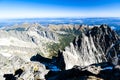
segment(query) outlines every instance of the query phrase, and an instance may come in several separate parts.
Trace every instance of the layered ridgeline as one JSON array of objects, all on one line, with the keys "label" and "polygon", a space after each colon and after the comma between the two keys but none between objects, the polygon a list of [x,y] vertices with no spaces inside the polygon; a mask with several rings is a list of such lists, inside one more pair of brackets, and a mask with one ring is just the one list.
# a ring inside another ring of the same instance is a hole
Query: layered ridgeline
[{"label": "layered ridgeline", "polygon": [[[56,30],[49,27],[51,26],[45,27],[37,23],[24,23],[22,24],[16,24],[12,26],[7,26],[3,28],[0,29],[0,68],[0,80],[4,80],[3,75],[6,74],[5,78],[6,77],[11,78],[12,76],[12,80],[16,79],[15,78],[14,72],[21,69],[24,71],[24,75],[22,76],[21,77],[26,80],[33,79],[34,79],[35,74],[36,76],[40,76],[41,79],[45,78],[44,76],[46,72],[46,69],[44,65],[38,62],[31,62],[30,60],[32,57],[33,56],[37,54],[41,55],[44,57],[50,58],[52,56],[56,56],[56,53],[57,55],[59,49],[63,50],[67,44],[68,45],[70,44],[68,43],[74,39],[73,33],[69,33],[71,32]],[[34,74],[34,69],[36,72],[36,67],[37,65],[37,69],[38,73],[35,73]],[[65,41],[65,44],[63,44],[61,43]],[[69,34],[72,34],[72,37],[71,35],[68,37]],[[66,40],[68,39],[71,39],[67,41]],[[41,73],[40,75],[38,74],[40,72]],[[55,25],[56,27],[59,25]],[[70,25],[68,26],[72,26],[72,27],[74,26]],[[66,25],[61,25],[64,26]]]},{"label": "layered ridgeline", "polygon": [[[69,46],[64,49],[66,50],[62,52],[63,58],[65,63],[65,67],[66,69],[70,69],[75,65],[83,66],[87,66],[91,64],[97,63],[104,62],[108,61],[108,59],[115,59],[116,56],[119,56],[119,50],[120,52],[119,43],[119,36],[112,30],[111,29],[111,28],[106,25],[101,25],[100,27],[84,28],[84,31],[80,32],[82,33],[74,39],[73,43],[70,43],[70,46]],[[114,60],[112,60],[114,64]],[[117,43],[117,48],[116,46]]]},{"label": "layered ridgeline", "polygon": [[49,53],[47,49],[47,44],[50,43],[58,43],[58,38],[56,33],[52,32],[46,28],[42,27],[41,25],[37,23],[32,24],[26,23],[22,23],[24,24],[19,24],[19,25],[17,24],[13,26],[8,27],[4,29],[1,29],[0,32],[1,36],[0,34],[0,54],[1,54],[7,57],[11,57],[12,55],[16,55],[24,59],[25,59],[29,60],[31,56],[37,53],[41,53],[39,54],[46,56],[44,57],[48,57],[49,55]]},{"label": "layered ridgeline", "polygon": [[[44,78],[44,76],[43,76],[45,70],[46,73],[46,69],[44,65],[40,63],[35,62],[31,62],[30,59],[33,55],[37,54],[37,53],[44,56],[44,57],[48,57],[49,56],[49,52],[47,48],[47,44],[50,43],[58,43],[58,39],[57,34],[54,33],[47,29],[43,27],[40,24],[36,23],[32,24],[26,23],[22,23],[24,24],[17,24],[13,26],[4,27],[6,28],[0,30],[0,68],[0,80],[4,80],[6,77],[6,80],[16,80],[16,79],[15,75],[22,74],[23,71],[24,73],[23,77],[22,75],[21,77],[26,80],[33,79],[34,79],[35,74],[38,74],[33,72],[37,70],[40,72],[44,72],[43,73],[42,75],[40,75],[41,78]],[[17,74],[15,74],[15,71],[17,71]],[[39,75],[35,75],[37,76],[40,76]]]},{"label": "layered ridgeline", "polygon": [[[105,25],[98,26],[76,25],[66,24],[52,25],[48,25],[48,27],[44,27],[37,23],[29,24],[30,23],[25,23],[23,24],[17,24],[11,27],[8,27],[0,30],[0,64],[0,79],[2,80],[6,79],[17,80],[25,79],[23,80],[38,80],[40,79],[45,80],[43,79],[52,80],[75,80],[73,79],[80,80],[87,80],[86,76],[93,76],[102,78],[107,68],[112,66],[112,69],[110,70],[110,74],[114,74],[112,72],[116,73],[116,68],[115,71],[111,71],[113,68],[113,66],[119,65],[120,61],[119,62],[120,54],[120,39],[119,37],[109,26]],[[117,73],[119,77],[119,69],[117,68],[118,73]],[[56,56],[58,57],[53,57]]]},{"label": "layered ridgeline", "polygon": [[100,25],[102,26],[86,27],[81,26],[79,36],[76,37],[73,41],[68,47],[66,47],[64,51],[59,51],[58,56],[56,59],[56,65],[63,71],[51,71],[46,75],[46,79],[49,80],[120,80],[120,43],[120,39],[116,32],[112,30],[109,26],[105,25]]},{"label": "layered ridgeline", "polygon": [[[65,46],[69,45],[69,42],[73,41],[73,40],[75,36],[74,34],[78,33],[76,32],[78,28],[76,27],[80,27],[79,25],[48,25],[48,27],[43,26],[38,23],[24,23],[22,24],[16,24],[12,26],[8,26],[0,30],[0,54],[5,55],[3,56],[9,57],[13,55],[17,55],[23,57],[21,58],[29,60],[31,56],[32,56],[37,53],[45,57],[50,57],[56,55],[59,49],[63,49],[62,50],[66,47]],[[63,45],[63,43],[65,40],[66,42]],[[61,28],[57,29],[59,27]],[[75,27],[76,29],[74,30]],[[63,26],[61,27],[59,26]]]}]

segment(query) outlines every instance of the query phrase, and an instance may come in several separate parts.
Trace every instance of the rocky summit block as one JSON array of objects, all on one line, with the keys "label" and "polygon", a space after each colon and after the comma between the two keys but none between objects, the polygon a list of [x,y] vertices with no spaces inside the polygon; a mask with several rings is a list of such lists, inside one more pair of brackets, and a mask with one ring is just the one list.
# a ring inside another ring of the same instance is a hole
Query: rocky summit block
[{"label": "rocky summit block", "polygon": [[[78,65],[83,67],[86,66],[90,65],[91,64],[105,62],[109,61],[112,62],[108,59],[110,58],[111,60],[110,56],[106,56],[109,54],[112,58],[115,56],[111,56],[115,54],[118,56],[119,55],[119,51],[120,49],[117,42],[120,40],[118,35],[117,35],[115,31],[112,30],[109,26],[105,25],[101,25],[100,27],[95,27],[97,26],[90,28],[85,28],[84,32],[83,32],[78,36],[76,37],[72,43],[70,43],[70,46],[66,47],[64,51],[62,51],[62,56],[63,60],[65,63],[65,69],[71,69],[74,65]],[[114,50],[114,51],[110,49],[113,49],[113,45],[114,47],[117,43],[117,47]]]}]

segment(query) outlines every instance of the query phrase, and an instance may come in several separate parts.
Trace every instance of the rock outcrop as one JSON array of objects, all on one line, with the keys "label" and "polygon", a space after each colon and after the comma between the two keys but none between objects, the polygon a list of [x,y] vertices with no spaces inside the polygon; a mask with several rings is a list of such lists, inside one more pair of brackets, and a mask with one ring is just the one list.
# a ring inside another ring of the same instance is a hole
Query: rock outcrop
[{"label": "rock outcrop", "polygon": [[[114,44],[119,40],[119,38],[117,34],[112,30],[111,29],[111,28],[106,25],[101,25],[100,27],[86,28],[85,28],[84,32],[83,32],[77,37],[75,39],[72,44],[71,42],[70,45],[71,46],[66,47],[65,50],[62,55],[63,55],[63,57],[65,64],[65,69],[70,69],[75,65],[83,66],[87,66],[91,64],[103,62],[109,61],[108,60],[106,57],[106,56],[108,53],[108,52],[113,45]],[[116,51],[113,51],[113,55],[115,52]],[[118,46],[117,49],[119,49]]]},{"label": "rock outcrop", "polygon": [[[54,27],[50,29],[48,28],[44,28],[40,25],[35,23],[36,24],[28,24],[26,23],[21,25],[16,25],[11,28],[4,29],[0,30],[0,80],[52,80],[94,80],[92,79],[99,80],[120,80],[119,75],[120,77],[120,40],[118,35],[106,25],[96,26],[92,27],[81,25],[83,26],[75,25],[68,25],[70,26],[64,25],[58,25],[61,27],[59,28]],[[66,47],[64,51],[60,50],[57,57],[52,57],[52,59],[46,58],[46,56],[48,56],[46,49],[47,51],[46,45],[49,43],[57,43],[59,38],[58,38],[57,34],[61,34],[61,32],[59,33],[54,31],[62,31],[67,33],[67,30],[74,30],[75,28],[75,31],[79,31],[79,34],[70,45]],[[41,55],[39,54],[35,54],[39,52],[43,53],[45,53]],[[64,26],[68,26],[66,28],[62,27]]]},{"label": "rock outcrop", "polygon": [[71,69],[63,71],[56,72],[52,71],[48,72],[47,76],[46,74],[46,79],[49,80],[118,80],[120,79],[119,75],[120,77],[120,66],[114,66],[108,63],[100,63],[98,64],[93,64],[89,66],[85,67],[75,66]]},{"label": "rock outcrop", "polygon": [[46,69],[44,65],[38,62],[29,61],[31,62],[29,62],[25,61],[17,56],[13,56],[10,58],[5,58],[4,56],[0,56],[0,59],[2,59],[4,60],[0,60],[0,80],[34,80],[43,79],[43,80],[45,79],[45,75],[47,74],[49,70]]}]

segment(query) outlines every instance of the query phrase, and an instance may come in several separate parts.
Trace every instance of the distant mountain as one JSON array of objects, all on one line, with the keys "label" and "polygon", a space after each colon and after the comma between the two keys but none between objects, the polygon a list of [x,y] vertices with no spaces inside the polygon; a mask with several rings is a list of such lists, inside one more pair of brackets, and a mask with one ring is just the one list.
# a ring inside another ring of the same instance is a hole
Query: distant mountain
[{"label": "distant mountain", "polygon": [[103,18],[101,17],[97,17],[95,18],[32,18],[18,19],[9,19],[5,20],[4,18],[4,20],[0,20],[0,23],[2,27],[9,25],[12,25],[18,23],[16,24],[20,24],[26,22],[31,23],[35,23],[35,22],[39,23],[44,26],[48,26],[50,24],[82,24],[93,25],[91,26],[95,25],[108,24],[111,28],[116,29],[120,29],[119,25],[120,27],[120,18],[118,17],[119,18],[115,17],[116,18],[112,17]]},{"label": "distant mountain", "polygon": [[36,53],[40,53],[41,54],[45,53],[45,56],[49,55],[48,54],[48,52],[46,48],[46,45],[49,41],[49,43],[52,42],[50,43],[54,42],[58,42],[58,40],[57,33],[56,35],[53,31],[52,33],[51,31],[44,28],[39,24],[35,23],[36,24],[31,24],[25,23],[23,24],[17,24],[11,27],[8,27],[4,29],[1,29],[0,32],[1,36],[0,34],[0,54],[3,54],[7,56],[7,54],[10,54],[12,57],[12,55],[16,55],[20,56],[24,59],[30,60],[29,59],[30,57]]},{"label": "distant mountain", "polygon": [[[39,21],[44,19],[23,19],[19,22],[19,18],[18,20],[13,20],[12,24],[5,24],[4,28],[2,23],[2,27],[0,30],[0,80],[19,80],[23,79],[28,80],[32,79],[33,80],[40,80],[38,79],[45,80],[73,80],[75,79],[80,80],[78,79],[86,80],[92,78],[90,77],[97,79],[102,79],[107,80],[110,76],[113,80],[114,76],[116,80],[119,80],[120,71],[119,67],[120,63],[120,53],[120,38],[116,32],[109,26],[105,24],[101,25],[100,25],[96,23],[96,25],[91,25],[92,19],[94,20],[94,18],[82,18],[79,21],[79,18],[56,18],[58,19],[53,20],[53,24],[48,24],[50,20],[50,23],[52,19],[45,19],[43,20],[46,22],[40,24]],[[75,21],[78,19],[78,22],[81,21],[90,21],[90,25],[82,24],[75,24],[75,22],[72,23],[72,20]],[[101,19],[102,21],[110,22],[107,20],[111,20],[111,18],[105,19],[102,20],[102,18],[97,18],[96,21]],[[59,23],[60,22],[55,20],[61,20],[66,23],[63,24]],[[113,73],[114,75],[111,76],[109,75]],[[115,19],[116,21],[116,18],[112,18],[112,20]],[[118,29],[116,26],[114,29]],[[104,76],[106,74],[107,78]],[[109,73],[107,73],[108,71],[109,68]],[[34,22],[34,21],[38,21],[38,22]],[[71,23],[69,22],[71,19]]]},{"label": "distant mountain", "polygon": [[[83,31],[79,36],[74,39],[73,43],[70,43],[70,46],[66,47],[62,54],[64,56],[62,56],[65,63],[65,68],[67,69],[71,69],[74,65],[78,65],[84,67],[82,66],[87,66],[91,64],[105,62],[107,62],[108,56],[109,58],[111,54],[111,57],[115,56],[115,54],[118,55],[120,55],[119,52],[120,51],[118,47],[120,46],[116,47],[118,48],[113,48],[116,50],[113,51],[112,49],[112,52],[110,51],[112,47],[114,47],[114,45],[118,43],[116,42],[120,40],[120,39],[118,35],[106,25],[101,25],[100,27],[86,28],[82,28],[84,29],[84,33]],[[110,62],[112,62],[111,60]]]}]

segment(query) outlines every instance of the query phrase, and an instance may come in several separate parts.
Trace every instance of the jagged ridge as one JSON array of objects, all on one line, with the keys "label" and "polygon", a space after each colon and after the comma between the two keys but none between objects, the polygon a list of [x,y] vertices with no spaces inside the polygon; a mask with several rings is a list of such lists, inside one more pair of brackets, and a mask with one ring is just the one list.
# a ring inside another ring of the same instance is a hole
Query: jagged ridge
[{"label": "jagged ridge", "polygon": [[[77,37],[75,39],[72,44],[71,42],[69,46],[64,49],[66,50],[62,52],[63,58],[65,63],[65,67],[66,69],[70,69],[75,65],[83,66],[87,66],[91,64],[103,62],[109,61],[108,60],[106,56],[108,53],[112,45],[116,43],[119,39],[118,35],[112,30],[111,29],[111,28],[106,25],[101,25],[100,27],[86,28],[85,28],[84,32],[83,32]],[[113,54],[116,52],[114,51],[112,54]]]}]

